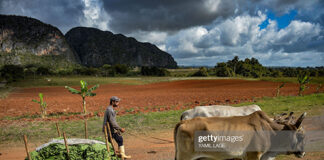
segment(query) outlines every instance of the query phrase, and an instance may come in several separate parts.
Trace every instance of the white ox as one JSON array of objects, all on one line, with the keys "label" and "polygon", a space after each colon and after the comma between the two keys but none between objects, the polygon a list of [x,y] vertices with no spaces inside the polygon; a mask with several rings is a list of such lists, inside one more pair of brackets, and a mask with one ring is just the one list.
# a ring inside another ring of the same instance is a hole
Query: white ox
[{"label": "white ox", "polygon": [[187,120],[192,119],[196,117],[222,117],[239,116],[243,116],[251,114],[255,112],[256,111],[261,111],[261,108],[257,105],[252,105],[237,107],[228,106],[220,105],[213,105],[211,106],[198,106],[192,109],[186,110],[186,111],[182,113],[180,120]]}]

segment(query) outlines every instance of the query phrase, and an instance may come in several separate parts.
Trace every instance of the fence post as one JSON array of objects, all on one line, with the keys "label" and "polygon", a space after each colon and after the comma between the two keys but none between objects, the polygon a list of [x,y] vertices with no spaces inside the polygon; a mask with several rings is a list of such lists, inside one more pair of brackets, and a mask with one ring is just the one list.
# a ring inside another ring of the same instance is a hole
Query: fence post
[{"label": "fence post", "polygon": [[106,144],[108,155],[108,159],[110,159],[110,149],[108,139],[107,131],[107,127],[105,125],[104,128],[105,138]]},{"label": "fence post", "polygon": [[88,135],[87,124],[87,119],[85,119],[85,139],[88,139]]},{"label": "fence post", "polygon": [[58,134],[59,137],[61,137],[61,134],[59,128],[58,122],[56,122],[56,127]]},{"label": "fence post", "polygon": [[28,160],[32,160],[30,155],[29,152],[28,145],[27,136],[25,135],[23,135],[24,143],[25,143],[25,147],[28,159]]},{"label": "fence post", "polygon": [[64,141],[67,153],[68,160],[69,158],[70,160],[69,155],[69,150],[66,137],[65,132],[63,132]]},{"label": "fence post", "polygon": [[111,144],[114,150],[114,153],[117,157],[116,149],[114,145],[112,137],[110,128],[109,123],[106,123],[107,129],[108,127],[108,132],[110,140],[111,140]]}]

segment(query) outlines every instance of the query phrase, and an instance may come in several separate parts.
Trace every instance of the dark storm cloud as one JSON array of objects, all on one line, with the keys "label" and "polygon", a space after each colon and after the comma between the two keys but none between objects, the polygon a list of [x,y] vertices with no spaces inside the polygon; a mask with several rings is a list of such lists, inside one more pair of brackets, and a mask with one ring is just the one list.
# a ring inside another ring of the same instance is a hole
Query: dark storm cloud
[{"label": "dark storm cloud", "polygon": [[26,16],[38,19],[46,23],[49,23],[57,27],[62,31],[65,32],[71,28],[80,24],[79,21],[83,16],[83,11],[84,6],[81,1],[77,0],[6,0],[0,2],[0,8],[1,6],[0,14],[4,14],[11,15],[9,14]]},{"label": "dark storm cloud", "polygon": [[[241,59],[254,57],[259,59],[265,65],[283,65],[287,66],[324,65],[324,0],[318,0],[158,0],[36,0],[0,0],[0,14],[10,14],[28,16],[56,26],[64,33],[73,27],[79,26],[96,27],[102,30],[109,30],[115,33],[120,33],[135,37],[139,40],[153,43],[172,55],[180,65],[214,65],[218,62],[231,59],[237,54]],[[296,11],[296,15],[289,25],[284,28],[279,28],[276,20],[268,20],[267,15],[269,10],[277,16],[282,16],[293,10]],[[260,29],[259,26],[265,19],[270,23],[267,27]],[[314,55],[319,58],[310,59]]]},{"label": "dark storm cloud", "polygon": [[104,1],[104,7],[107,13],[112,16],[112,20],[110,23],[110,27],[114,30],[120,32],[127,33],[132,32],[137,30],[150,31],[171,31],[178,30],[194,26],[201,25],[205,25],[210,23],[218,17],[222,17],[225,18],[234,14],[236,5],[232,0],[223,1],[203,0],[188,0],[184,1],[178,0],[166,0],[162,1],[146,0],[112,0],[108,1]]}]

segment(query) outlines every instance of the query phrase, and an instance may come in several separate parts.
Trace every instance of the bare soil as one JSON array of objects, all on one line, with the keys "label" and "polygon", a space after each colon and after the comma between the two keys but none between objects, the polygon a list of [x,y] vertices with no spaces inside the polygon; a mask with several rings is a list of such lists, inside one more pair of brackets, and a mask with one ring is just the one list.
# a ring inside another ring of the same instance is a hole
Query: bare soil
[{"label": "bare soil", "polygon": [[[102,85],[94,92],[98,94],[94,97],[86,97],[88,112],[95,112],[102,117],[104,110],[109,103],[110,96],[119,96],[122,100],[119,110],[119,115],[125,114],[129,114],[137,112],[149,112],[180,109],[200,105],[223,104],[228,104],[239,103],[243,101],[251,101],[256,98],[266,96],[271,97],[276,95],[276,89],[281,83],[265,81],[256,81],[225,79],[221,80],[187,80],[168,82],[164,82],[142,85],[133,85],[111,84]],[[4,117],[10,117],[39,114],[40,109],[37,103],[32,102],[32,99],[38,99],[38,93],[43,93],[48,106],[48,113],[77,112],[82,112],[82,100],[80,96],[71,94],[63,87],[23,88],[14,90],[6,99],[0,99],[0,119]],[[298,84],[287,83],[281,90],[281,95],[298,95]],[[316,85],[309,85],[310,88],[306,90],[305,94],[315,93]],[[61,117],[64,119],[70,119],[67,117]],[[77,85],[73,88],[79,88]]]}]

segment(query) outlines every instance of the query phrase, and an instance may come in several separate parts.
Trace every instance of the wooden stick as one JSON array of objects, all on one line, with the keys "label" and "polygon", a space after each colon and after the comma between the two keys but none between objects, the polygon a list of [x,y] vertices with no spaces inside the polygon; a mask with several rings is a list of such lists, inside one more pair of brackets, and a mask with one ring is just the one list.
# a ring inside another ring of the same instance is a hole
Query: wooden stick
[{"label": "wooden stick", "polygon": [[32,160],[30,155],[29,152],[28,145],[27,136],[25,135],[23,135],[24,143],[25,143],[25,147],[28,159],[28,160]]},{"label": "wooden stick", "polygon": [[106,144],[108,155],[108,159],[110,159],[110,149],[108,139],[107,131],[107,127],[105,125],[104,128],[105,138]]},{"label": "wooden stick", "polygon": [[87,124],[87,119],[85,119],[85,139],[88,139],[88,135]]},{"label": "wooden stick", "polygon": [[64,141],[67,153],[68,158],[69,160],[69,150],[66,137],[65,132],[63,132]]},{"label": "wooden stick", "polygon": [[61,133],[60,132],[58,123],[56,121],[56,127],[58,134],[59,137],[61,137]]},{"label": "wooden stick", "polygon": [[111,144],[114,150],[114,153],[117,157],[116,150],[116,149],[114,145],[112,137],[110,128],[109,123],[106,123],[107,129],[108,127],[108,133],[109,131],[108,135],[109,133],[109,137],[111,141]]}]

